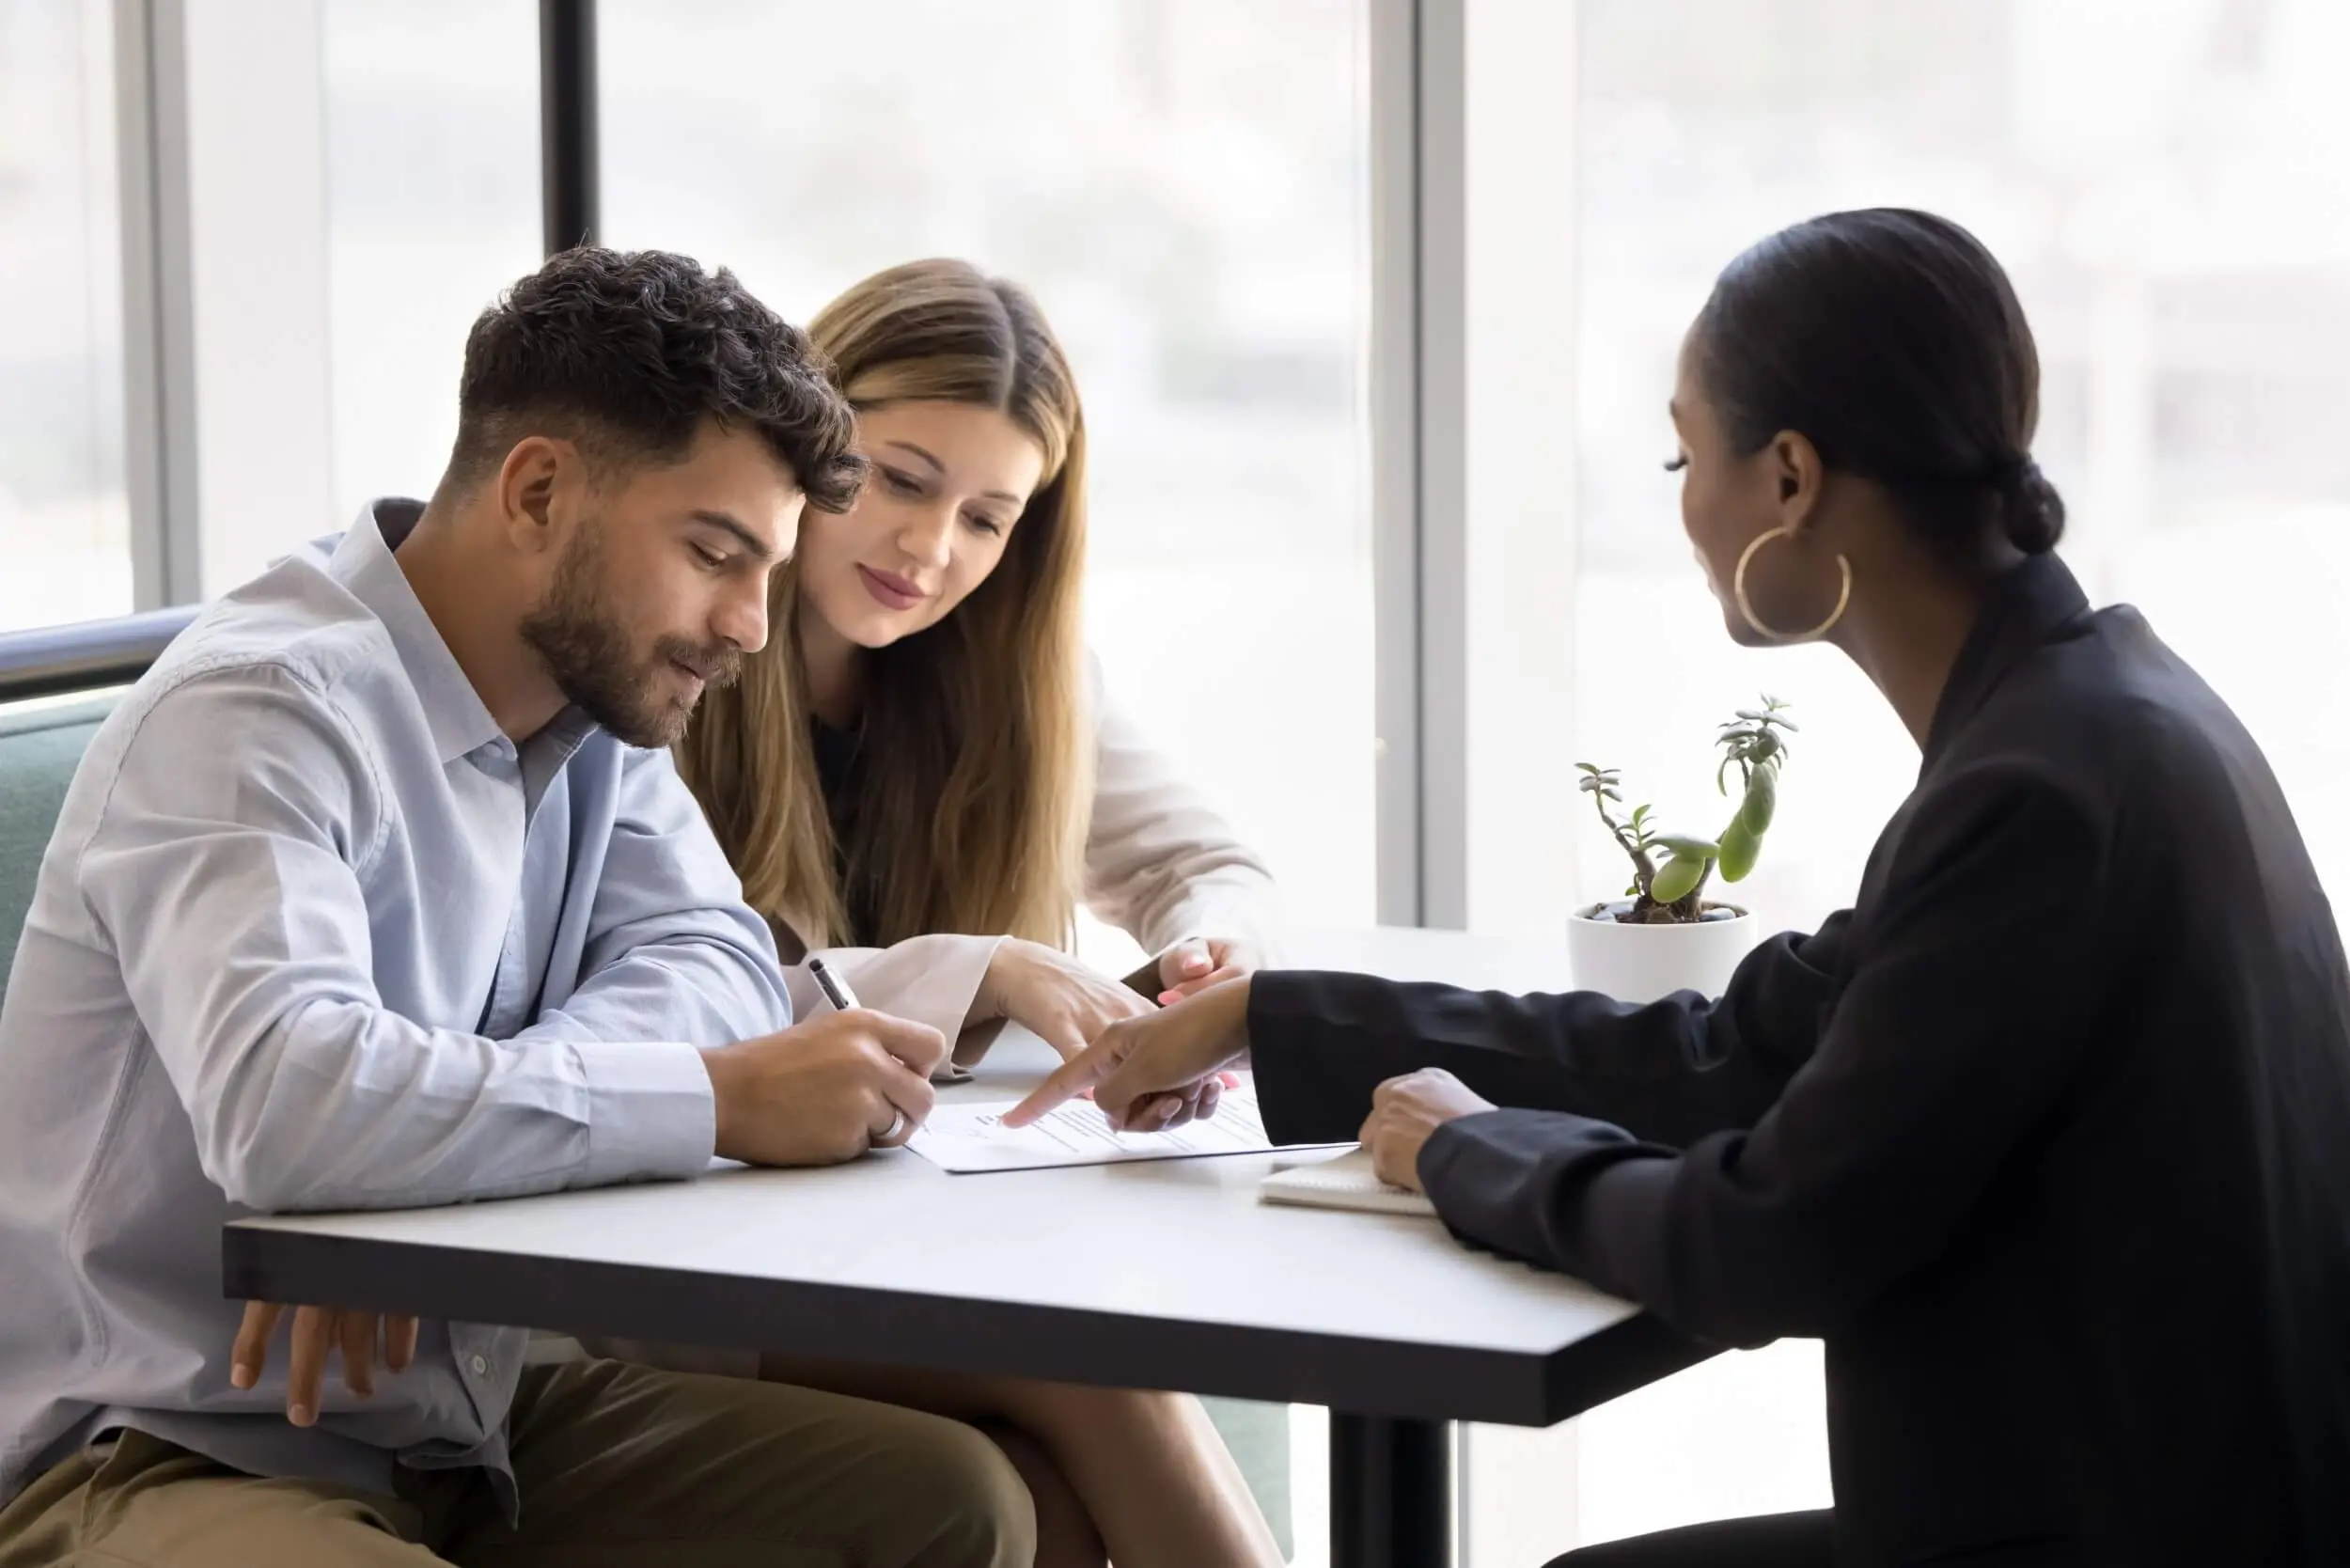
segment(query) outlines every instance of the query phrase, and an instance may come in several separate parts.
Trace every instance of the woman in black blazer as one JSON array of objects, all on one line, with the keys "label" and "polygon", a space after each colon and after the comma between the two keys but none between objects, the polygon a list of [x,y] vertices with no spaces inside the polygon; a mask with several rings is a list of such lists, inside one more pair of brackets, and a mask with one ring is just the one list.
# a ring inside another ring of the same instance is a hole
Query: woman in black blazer
[{"label": "woman in black blazer", "polygon": [[2029,457],[2039,382],[2034,344],[2002,269],[1964,229],[1917,212],[1833,213],[1769,237],[1728,267],[1684,342],[1674,402],[1685,526],[1740,643],[1825,637],[1864,669],[1923,749],[1919,786],[1880,837],[1851,910],[1755,950],[1721,997],[1626,1006],[1591,994],[1512,997],[1343,975],[1262,973],[1114,1030],[1032,1099],[1033,1112],[1089,1085],[1112,1117],[1147,1129],[1196,1114],[1214,1069],[1248,1058],[1269,1130],[1281,1142],[1363,1137],[1390,1181],[1425,1189],[1460,1237],[1590,1280],[1705,1342],[1753,1346],[1791,1334],[1825,1340],[1835,1510],[1709,1527],[1573,1553],[1562,1563],[2350,1564],[2350,985],[2335,921],[2269,767],[2232,714],[2128,607],[2093,611],[2053,549],[2064,509]]}]

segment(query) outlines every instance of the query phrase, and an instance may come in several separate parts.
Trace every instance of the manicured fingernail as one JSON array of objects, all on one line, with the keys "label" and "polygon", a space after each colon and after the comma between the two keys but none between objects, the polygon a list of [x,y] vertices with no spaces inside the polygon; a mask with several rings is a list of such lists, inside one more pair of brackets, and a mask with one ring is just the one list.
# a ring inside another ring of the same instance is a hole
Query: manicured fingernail
[{"label": "manicured fingernail", "polygon": [[315,1411],[308,1405],[295,1404],[289,1407],[289,1417],[291,1423],[299,1427],[307,1427],[313,1424],[316,1419]]},{"label": "manicured fingernail", "polygon": [[1194,955],[1185,960],[1183,966],[1187,972],[1198,973],[1205,970],[1208,966],[1208,962],[1203,956]]},{"label": "manicured fingernail", "polygon": [[233,1365],[230,1373],[230,1380],[233,1388],[240,1389],[250,1389],[255,1386],[257,1379],[254,1370],[248,1365],[240,1363]]},{"label": "manicured fingernail", "polygon": [[1172,1005],[1181,998],[1181,994],[1173,989],[1161,993],[1157,998],[1158,1004],[1164,1007]]}]

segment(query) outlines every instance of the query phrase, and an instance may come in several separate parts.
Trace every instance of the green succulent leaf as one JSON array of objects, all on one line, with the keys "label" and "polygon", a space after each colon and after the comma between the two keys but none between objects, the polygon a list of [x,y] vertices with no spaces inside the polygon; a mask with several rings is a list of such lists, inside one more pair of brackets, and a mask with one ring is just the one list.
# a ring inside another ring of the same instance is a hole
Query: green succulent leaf
[{"label": "green succulent leaf", "polygon": [[1759,836],[1769,828],[1775,814],[1777,791],[1777,768],[1766,765],[1754,769],[1749,777],[1737,820],[1738,823],[1749,834]]},{"label": "green succulent leaf", "polygon": [[1724,881],[1728,883],[1739,883],[1751,871],[1759,856],[1761,835],[1750,831],[1740,818],[1733,821],[1722,837],[1717,867]]},{"label": "green succulent leaf", "polygon": [[1699,862],[1701,868],[1703,862],[1718,855],[1720,847],[1716,841],[1690,836],[1662,835],[1655,841],[1677,858],[1693,859]]},{"label": "green succulent leaf", "polygon": [[1659,903],[1673,904],[1695,891],[1704,874],[1706,859],[1674,855],[1657,870],[1652,881],[1650,896]]}]

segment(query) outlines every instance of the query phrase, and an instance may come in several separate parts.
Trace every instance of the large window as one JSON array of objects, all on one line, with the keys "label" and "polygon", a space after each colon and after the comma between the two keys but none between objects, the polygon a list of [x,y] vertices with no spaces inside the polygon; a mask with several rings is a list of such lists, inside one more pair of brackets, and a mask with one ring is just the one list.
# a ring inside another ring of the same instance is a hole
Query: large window
[{"label": "large window", "polygon": [[[1765,231],[1825,210],[1872,203],[1927,207],[1973,227],[2010,269],[2040,340],[2044,380],[2040,458],[2067,498],[2074,525],[2063,552],[2096,597],[2133,600],[2237,709],[2280,769],[2325,871],[2350,877],[2350,831],[2329,807],[2350,791],[2350,619],[2340,609],[2350,571],[2350,446],[2338,428],[2350,398],[2350,107],[2326,65],[2350,55],[2350,11],[2326,0],[2038,0],[1966,7],[1812,0],[1586,0],[1581,84],[1581,575],[1575,611],[1586,675],[1577,713],[1585,741],[1695,809],[1708,721],[1762,684],[1796,702],[1805,729],[1755,895],[1773,922],[1812,923],[1849,896],[1874,832],[1914,778],[1915,749],[1842,659],[1818,649],[1761,659],[1727,646],[1677,525],[1676,484],[1656,471],[1672,440],[1663,415],[1678,339],[1723,262]],[[1634,651],[1656,677],[1635,687],[1606,679],[1601,652]]]},{"label": "large window", "polygon": [[726,265],[790,318],[802,321],[870,271],[921,256],[960,255],[1030,287],[1072,353],[1088,407],[1091,485],[1089,631],[1113,691],[1276,863],[1299,918],[1367,921],[1373,908],[1371,599],[1363,356],[1369,281],[1367,70],[1361,0],[1039,0],[1010,8],[890,0],[852,6],[608,0],[600,8],[605,226],[612,243],[678,248]]},{"label": "large window", "polygon": [[111,11],[103,0],[0,0],[0,630],[125,613],[133,604],[124,475],[121,270]]},{"label": "large window", "polygon": [[[1850,897],[1874,834],[1915,779],[1916,748],[1850,666],[1824,649],[1761,656],[1731,647],[1680,532],[1665,408],[1678,340],[1722,263],[1764,232],[1823,211],[1872,204],[1926,207],[1972,227],[2010,269],[2040,340],[2044,380],[2040,459],[2067,498],[2075,526],[2063,552],[2096,598],[2132,600],[2236,709],[2277,766],[2326,879],[2350,884],[2350,446],[2339,430],[2350,395],[2350,108],[2338,71],[2350,53],[2350,10],[2332,0],[1583,0],[1578,85],[1579,406],[1578,739],[1680,818],[1716,811],[1705,762],[1711,723],[1762,687],[1794,702],[1803,729],[1753,896],[1771,926],[1808,926]],[[1816,1352],[1800,1347],[1711,1367],[1586,1421],[1581,1497],[1586,1540],[1747,1508],[1825,1500]],[[1587,840],[1584,866],[1606,865],[1606,845]],[[1748,1401],[1732,1420],[1710,1398]]]},{"label": "large window", "polygon": [[446,460],[456,431],[458,382],[466,335],[476,316],[507,286],[540,261],[537,7],[528,0],[322,0],[328,297],[332,348],[335,514],[318,531],[340,526],[373,495],[428,493]]}]

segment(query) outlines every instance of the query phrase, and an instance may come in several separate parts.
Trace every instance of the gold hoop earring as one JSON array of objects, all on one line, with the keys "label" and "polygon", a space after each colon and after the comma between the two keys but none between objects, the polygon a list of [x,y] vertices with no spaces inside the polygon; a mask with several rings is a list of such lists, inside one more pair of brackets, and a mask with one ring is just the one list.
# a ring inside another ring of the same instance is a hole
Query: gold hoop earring
[{"label": "gold hoop earring", "polygon": [[1756,536],[1743,551],[1736,566],[1732,583],[1735,604],[1747,624],[1761,637],[1775,643],[1789,644],[1815,641],[1826,635],[1841,620],[1848,606],[1854,574],[1847,557],[1841,553],[1836,557],[1841,574],[1841,588],[1834,610],[1817,626],[1802,633],[1786,634],[1769,627],[1755,614],[1747,590],[1747,575],[1751,560],[1763,545],[1775,539],[1794,537],[1793,529],[1784,525]]}]

